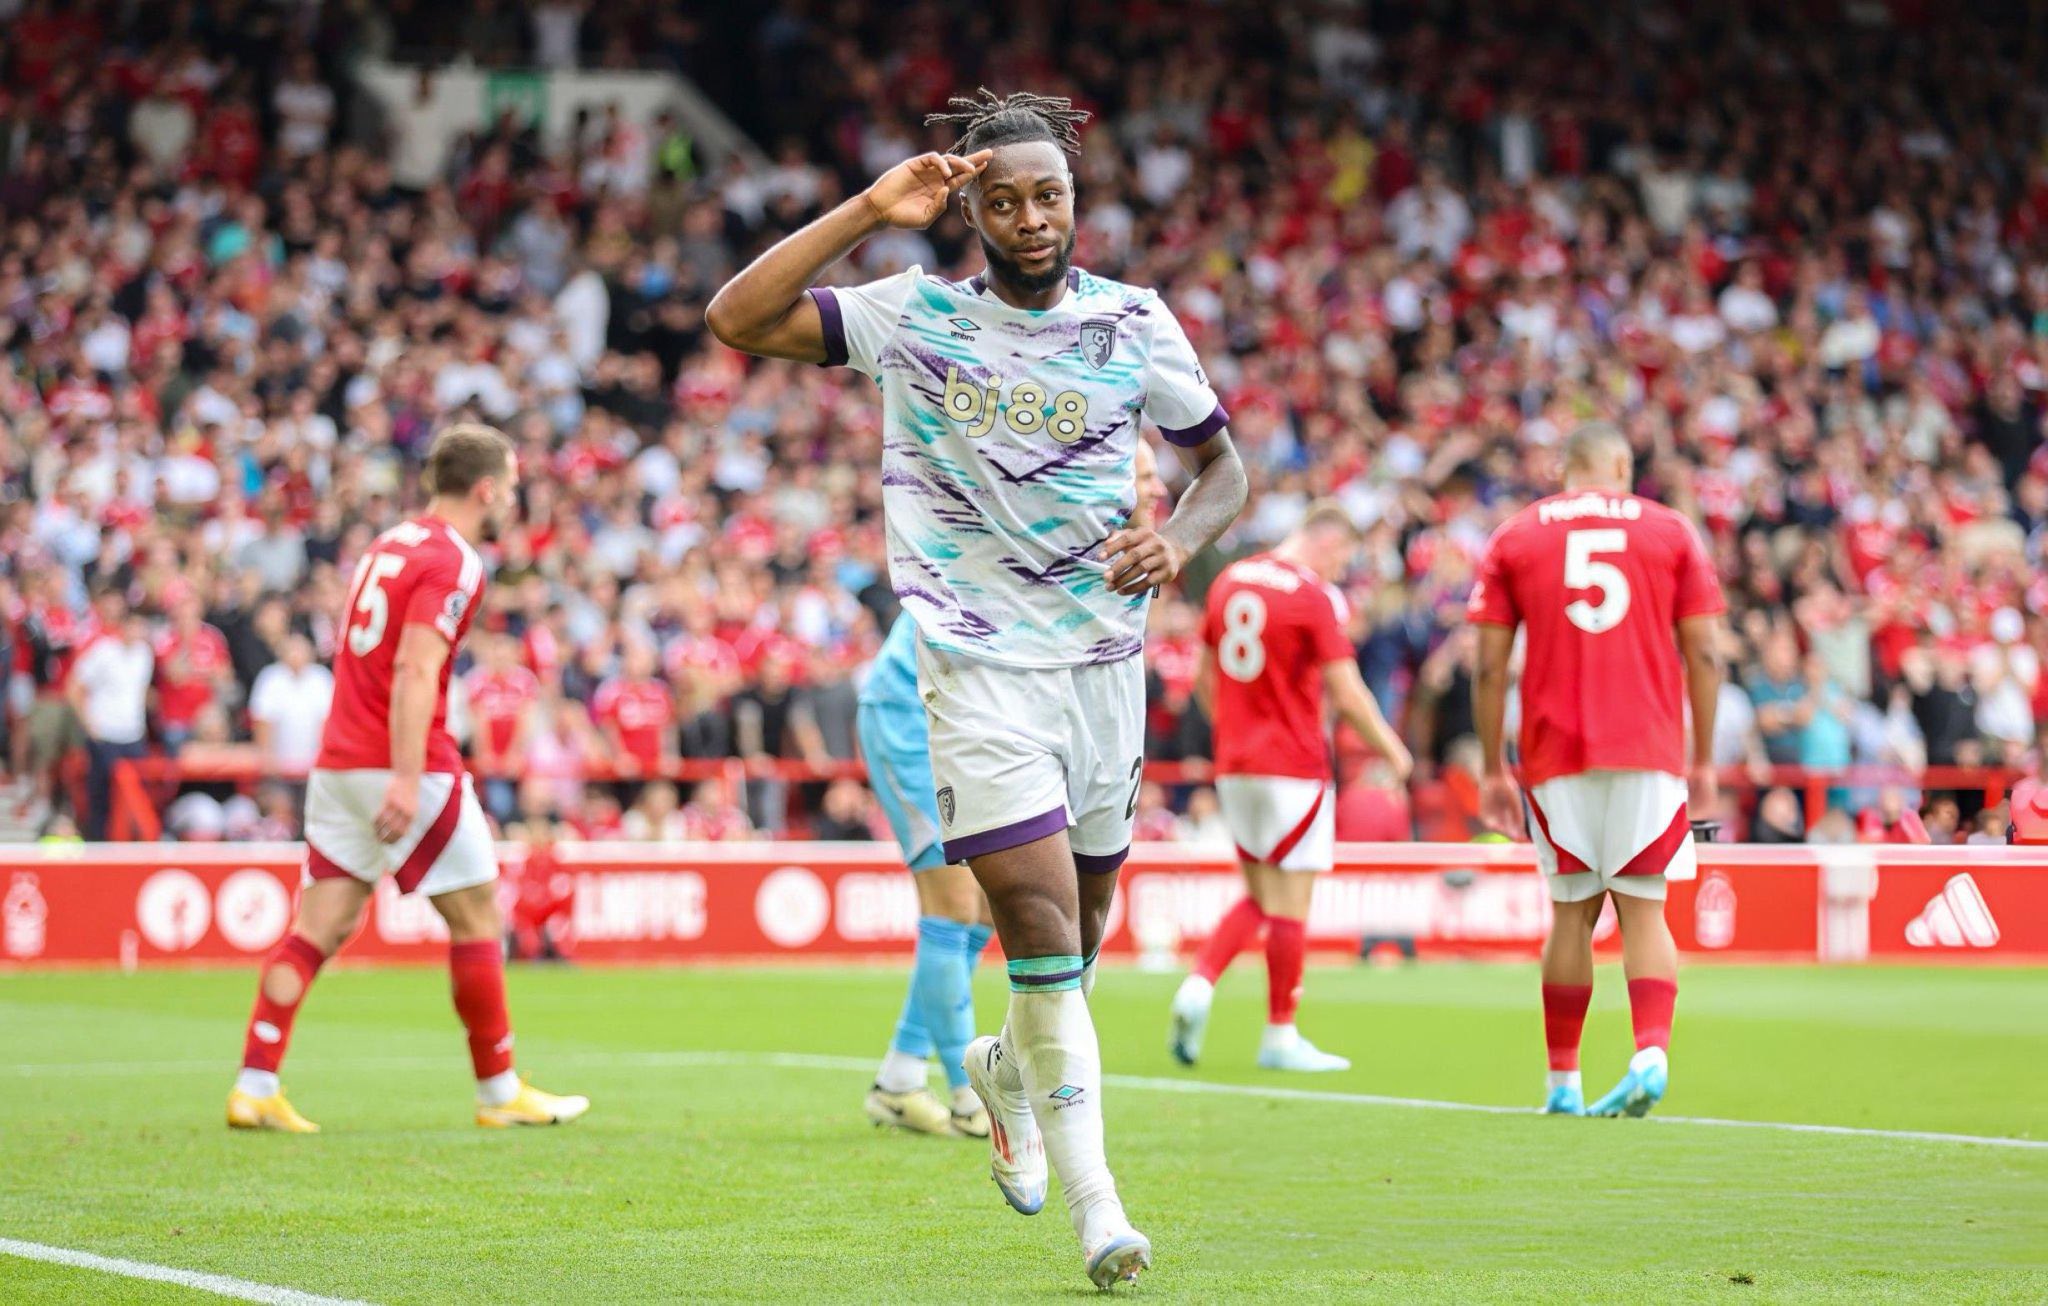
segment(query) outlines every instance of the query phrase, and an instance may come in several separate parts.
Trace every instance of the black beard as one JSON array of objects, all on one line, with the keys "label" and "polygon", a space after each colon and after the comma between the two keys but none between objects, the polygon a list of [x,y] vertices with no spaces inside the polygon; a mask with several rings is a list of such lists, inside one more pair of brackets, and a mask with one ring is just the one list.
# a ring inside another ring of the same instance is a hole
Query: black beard
[{"label": "black beard", "polygon": [[1067,279],[1078,232],[1070,232],[1051,265],[1043,272],[1029,273],[999,250],[984,236],[980,240],[990,277],[1020,295],[1037,295],[1053,289]]}]

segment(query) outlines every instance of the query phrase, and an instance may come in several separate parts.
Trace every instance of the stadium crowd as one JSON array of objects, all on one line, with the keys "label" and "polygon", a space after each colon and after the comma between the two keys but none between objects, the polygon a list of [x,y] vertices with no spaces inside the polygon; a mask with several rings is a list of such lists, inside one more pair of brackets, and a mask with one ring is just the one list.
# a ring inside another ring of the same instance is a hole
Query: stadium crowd
[{"label": "stadium crowd", "polygon": [[[1922,765],[2031,765],[2048,703],[2048,585],[2040,566],[2048,509],[2048,128],[2040,50],[1995,17],[1902,1],[1829,9],[1749,3],[1686,16],[1661,6],[1267,3],[982,6],[784,3],[685,18],[663,4],[470,4],[457,27],[404,0],[167,6],[0,1],[0,650],[11,673],[0,760],[36,819],[66,800],[52,769],[76,746],[90,758],[84,826],[99,830],[112,763],[153,751],[290,778],[317,740],[335,621],[356,553],[417,503],[416,457],[436,426],[465,413],[506,427],[526,468],[520,523],[490,548],[496,571],[463,670],[467,737],[495,819],[560,822],[583,837],[862,833],[874,819],[859,782],[640,783],[685,758],[850,760],[856,672],[895,610],[881,561],[878,405],[848,373],[744,361],[703,331],[703,304],[747,256],[902,157],[948,143],[920,118],[974,84],[1065,93],[1095,112],[1080,159],[1081,265],[1163,290],[1216,378],[1254,489],[1231,550],[1272,544],[1318,496],[1344,501],[1368,532],[1349,590],[1361,669],[1423,764],[1406,794],[1342,745],[1344,837],[1467,837],[1475,831],[1466,590],[1490,529],[1552,481],[1561,432],[1595,415],[1619,421],[1637,447],[1642,487],[1701,522],[1734,605],[1716,751],[1730,767],[1892,767],[1898,783],[1842,786],[1813,825],[1786,790],[1728,802],[1735,833],[1766,839],[1962,838],[2003,824],[1972,795],[1923,795],[1909,786]],[[767,167],[709,157],[675,117],[589,113],[559,141],[505,115],[423,172],[349,75],[357,57],[433,50],[443,40],[483,63],[674,65],[771,150]],[[1201,580],[1154,605],[1151,753],[1199,769],[1210,742],[1191,694]],[[171,828],[191,838],[289,832],[293,789],[196,779],[165,798]],[[862,279],[912,264],[961,276],[979,256],[956,214],[867,244],[839,274]],[[1213,794],[1195,783],[1145,787],[1139,837],[1217,838]]]}]

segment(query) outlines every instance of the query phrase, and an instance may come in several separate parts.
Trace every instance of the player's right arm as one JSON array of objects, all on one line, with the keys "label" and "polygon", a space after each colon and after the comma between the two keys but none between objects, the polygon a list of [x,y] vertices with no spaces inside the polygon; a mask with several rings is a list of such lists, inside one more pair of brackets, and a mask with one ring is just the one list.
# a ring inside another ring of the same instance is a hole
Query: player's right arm
[{"label": "player's right arm", "polygon": [[1478,624],[1479,643],[1473,687],[1475,726],[1481,745],[1483,761],[1480,782],[1480,815],[1488,826],[1515,839],[1522,837],[1522,811],[1515,782],[1508,768],[1504,734],[1509,668],[1515,632],[1514,627],[1491,623]]},{"label": "player's right arm", "polygon": [[864,192],[852,197],[764,252],[717,292],[706,311],[706,325],[720,342],[746,353],[811,363],[828,361],[826,327],[816,300],[805,293],[824,271],[872,235],[886,228],[924,229],[944,211],[952,196],[979,174],[993,151],[985,150],[965,157],[927,152],[888,170]]},{"label": "player's right arm", "polygon": [[1491,828],[1516,839],[1522,837],[1522,810],[1517,788],[1508,767],[1505,734],[1506,705],[1514,640],[1521,616],[1508,583],[1503,556],[1504,541],[1513,519],[1496,531],[1485,550],[1467,607],[1467,620],[1477,627],[1478,643],[1472,687],[1475,725],[1483,753],[1479,792],[1481,819]]},{"label": "player's right arm", "polygon": [[451,651],[451,645],[433,626],[409,621],[401,630],[392,666],[388,724],[391,753],[391,777],[374,823],[378,837],[385,842],[395,842],[410,829],[418,812],[420,780],[426,763],[427,739],[439,696],[441,670]]}]

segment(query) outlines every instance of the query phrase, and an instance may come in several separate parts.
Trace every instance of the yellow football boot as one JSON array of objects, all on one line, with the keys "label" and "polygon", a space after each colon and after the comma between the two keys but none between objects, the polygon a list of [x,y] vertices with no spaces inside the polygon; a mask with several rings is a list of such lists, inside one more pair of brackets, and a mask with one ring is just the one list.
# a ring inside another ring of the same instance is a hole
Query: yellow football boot
[{"label": "yellow football boot", "polygon": [[287,1100],[282,1091],[266,1098],[259,1098],[238,1089],[231,1092],[227,1104],[226,1117],[229,1127],[237,1129],[268,1130],[304,1134],[319,1133],[320,1127],[302,1116]]},{"label": "yellow football boot", "polygon": [[587,1097],[576,1095],[558,1096],[541,1091],[522,1080],[519,1091],[511,1100],[502,1105],[492,1106],[479,1103],[476,1109],[476,1124],[486,1128],[506,1128],[518,1126],[559,1124],[574,1121],[586,1113],[590,1104]]},{"label": "yellow football boot", "polygon": [[865,1112],[872,1123],[879,1127],[889,1126],[926,1134],[945,1135],[952,1132],[952,1113],[928,1088],[922,1087],[901,1093],[886,1092],[878,1084],[872,1086],[865,1099]]}]

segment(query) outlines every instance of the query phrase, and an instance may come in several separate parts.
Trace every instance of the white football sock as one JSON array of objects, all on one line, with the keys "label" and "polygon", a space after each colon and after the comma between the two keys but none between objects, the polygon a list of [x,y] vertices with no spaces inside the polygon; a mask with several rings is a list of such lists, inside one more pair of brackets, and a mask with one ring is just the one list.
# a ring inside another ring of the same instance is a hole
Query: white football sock
[{"label": "white football sock", "polygon": [[1668,1074],[1668,1062],[1667,1053],[1664,1048],[1654,1046],[1640,1050],[1632,1056],[1629,1066],[1632,1071],[1644,1070],[1654,1066],[1665,1069]]},{"label": "white football sock", "polygon": [[1262,1050],[1270,1051],[1290,1047],[1301,1040],[1297,1027],[1294,1023],[1265,1025],[1261,1043]]},{"label": "white football sock", "polygon": [[1061,1183],[1076,1232],[1086,1243],[1096,1227],[1123,1220],[1122,1208],[1106,1161],[1101,1103],[1102,1079],[1099,1047],[1085,995],[1077,988],[1047,992],[1012,992],[1008,1028],[1017,1041],[1009,1049],[1021,1067],[1032,1110],[1043,1138],[1046,1157]]},{"label": "white football sock", "polygon": [[888,1050],[877,1073],[876,1083],[882,1090],[892,1093],[906,1093],[928,1085],[928,1073],[926,1060],[900,1051],[893,1047]]},{"label": "white football sock", "polygon": [[1554,1089],[1561,1087],[1582,1088],[1580,1070],[1561,1071],[1553,1070],[1547,1072],[1547,1088]]},{"label": "white football sock", "polygon": [[1190,974],[1184,978],[1176,994],[1173,1005],[1178,1009],[1199,1008],[1206,1009],[1213,1001],[1214,985],[1201,975]]},{"label": "white football sock", "polygon": [[963,1086],[952,1091],[951,1109],[953,1114],[960,1116],[967,1116],[983,1109],[983,1105],[971,1086]]},{"label": "white football sock", "polygon": [[259,1099],[275,1096],[280,1090],[279,1077],[276,1072],[245,1068],[239,1071],[235,1086],[237,1091]]},{"label": "white football sock", "polygon": [[997,1088],[1006,1094],[1022,1095],[1024,1091],[1024,1081],[1022,1077],[1022,1063],[1007,1020],[998,1035],[999,1054],[993,1078]]},{"label": "white football sock", "polygon": [[477,1088],[477,1098],[480,1104],[493,1107],[506,1105],[518,1095],[522,1081],[515,1070],[508,1070],[478,1081]]}]

